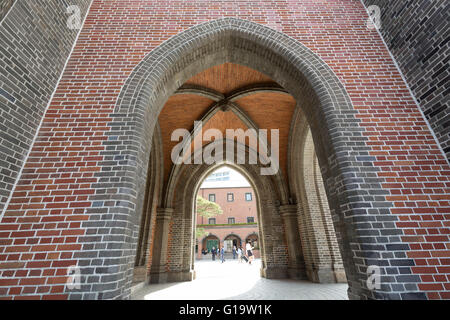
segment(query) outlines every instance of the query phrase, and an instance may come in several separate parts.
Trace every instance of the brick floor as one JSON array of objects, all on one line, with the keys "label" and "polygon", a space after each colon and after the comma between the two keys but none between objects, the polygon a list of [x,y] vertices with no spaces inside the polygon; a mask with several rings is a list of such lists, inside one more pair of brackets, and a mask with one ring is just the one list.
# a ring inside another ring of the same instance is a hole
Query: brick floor
[{"label": "brick floor", "polygon": [[138,300],[347,300],[347,284],[318,284],[305,281],[285,280],[272,280],[261,278],[259,274],[260,266],[260,260],[256,260],[253,265],[240,264],[235,260],[228,260],[223,263],[203,260],[195,262],[195,267],[197,279],[191,282],[172,283],[149,285],[137,287],[133,292],[131,298]]}]

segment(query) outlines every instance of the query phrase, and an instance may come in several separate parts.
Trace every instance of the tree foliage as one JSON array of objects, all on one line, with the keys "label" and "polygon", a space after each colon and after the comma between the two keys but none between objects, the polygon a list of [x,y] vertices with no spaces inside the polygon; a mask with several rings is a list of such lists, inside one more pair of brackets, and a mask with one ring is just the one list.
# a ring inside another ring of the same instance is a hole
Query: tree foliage
[{"label": "tree foliage", "polygon": [[[196,210],[199,215],[208,219],[216,216],[223,213],[223,211],[220,206],[216,203],[203,198],[204,197],[198,196],[197,195],[196,204]],[[201,238],[205,237],[209,235],[209,233],[205,231],[205,229],[201,227],[196,227],[196,238]]]},{"label": "tree foliage", "polygon": [[206,218],[210,218],[214,217],[223,213],[223,211],[221,207],[217,203],[209,201],[200,196],[198,196],[196,202],[196,209],[198,214]]},{"label": "tree foliage", "polygon": [[204,228],[200,227],[196,227],[196,231],[195,229],[196,234],[196,238],[203,238],[209,235],[209,231],[208,233]]}]

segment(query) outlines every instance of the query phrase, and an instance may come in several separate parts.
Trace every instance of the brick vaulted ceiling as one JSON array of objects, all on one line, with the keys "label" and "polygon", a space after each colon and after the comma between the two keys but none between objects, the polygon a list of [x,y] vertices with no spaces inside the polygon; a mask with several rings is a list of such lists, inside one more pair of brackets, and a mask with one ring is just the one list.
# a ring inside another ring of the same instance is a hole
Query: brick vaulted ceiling
[{"label": "brick vaulted ceiling", "polygon": [[[248,94],[237,97],[233,102],[261,129],[279,129],[280,153],[280,168],[287,179],[287,150],[290,126],[291,120],[296,103],[293,97],[284,92],[267,90],[256,90]],[[168,99],[159,116],[159,124],[161,129],[164,161],[164,182],[166,183],[172,169],[171,152],[177,141],[171,141],[171,134],[175,129],[182,128],[192,131],[194,127],[194,121],[199,121],[214,105],[220,98],[215,100],[211,97],[181,90]],[[210,91],[218,96],[222,95],[227,97],[243,89],[261,87],[274,87],[282,89],[272,79],[257,71],[241,65],[229,63],[225,63],[208,69],[194,76],[185,83],[181,88],[200,88]],[[247,125],[243,122],[231,111],[219,111],[203,125],[203,131],[212,128],[222,131],[225,137],[225,129],[248,129]]]}]

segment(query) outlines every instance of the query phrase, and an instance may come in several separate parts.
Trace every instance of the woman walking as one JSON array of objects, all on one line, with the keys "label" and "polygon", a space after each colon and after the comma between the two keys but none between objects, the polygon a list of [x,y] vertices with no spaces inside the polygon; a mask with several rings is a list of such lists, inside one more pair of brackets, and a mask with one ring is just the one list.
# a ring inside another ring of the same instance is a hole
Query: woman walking
[{"label": "woman walking", "polygon": [[250,243],[250,241],[248,241],[247,245],[246,243],[246,248],[248,259],[249,264],[250,266],[254,258],[253,251],[252,253],[253,248]]}]

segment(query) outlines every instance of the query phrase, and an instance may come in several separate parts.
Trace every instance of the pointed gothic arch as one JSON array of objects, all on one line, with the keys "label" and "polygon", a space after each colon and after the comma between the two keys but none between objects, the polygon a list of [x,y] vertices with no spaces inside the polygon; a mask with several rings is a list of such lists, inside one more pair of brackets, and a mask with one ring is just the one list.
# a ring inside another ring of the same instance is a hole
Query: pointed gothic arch
[{"label": "pointed gothic arch", "polygon": [[[303,111],[310,128],[331,212],[336,221],[335,226],[340,235],[339,241],[349,284],[349,294],[350,298],[374,297],[375,293],[365,287],[367,261],[363,258],[354,261],[355,257],[363,256],[368,249],[361,249],[362,240],[358,235],[358,226],[352,218],[367,214],[354,205],[362,201],[368,190],[359,190],[355,186],[355,179],[365,181],[370,170],[358,156],[366,154],[367,148],[361,147],[364,128],[360,127],[350,100],[344,88],[329,66],[310,50],[297,41],[282,33],[252,22],[231,18],[226,18],[195,26],[171,38],[149,53],[133,71],[123,87],[111,117],[113,121],[107,125],[111,128],[108,135],[116,141],[115,147],[121,158],[117,160],[117,154],[106,153],[102,170],[102,185],[117,189],[116,193],[106,196],[112,204],[109,212],[116,212],[120,219],[111,221],[111,225],[121,225],[122,241],[114,245],[123,251],[112,277],[124,285],[110,292],[106,297],[125,297],[129,295],[131,278],[129,265],[134,261],[136,235],[142,210],[145,181],[152,138],[157,117],[165,102],[187,79],[206,68],[226,62],[242,64],[270,76],[294,97]],[[166,220],[173,219],[173,209],[167,207],[159,209],[159,219]],[[380,215],[389,204],[378,200],[373,207]],[[274,208],[293,205],[288,198],[273,204]],[[379,190],[382,186],[375,181],[369,188]],[[110,178],[103,176],[104,171],[113,172]],[[185,271],[181,262],[181,271]],[[282,209],[286,212],[292,209]]]}]

